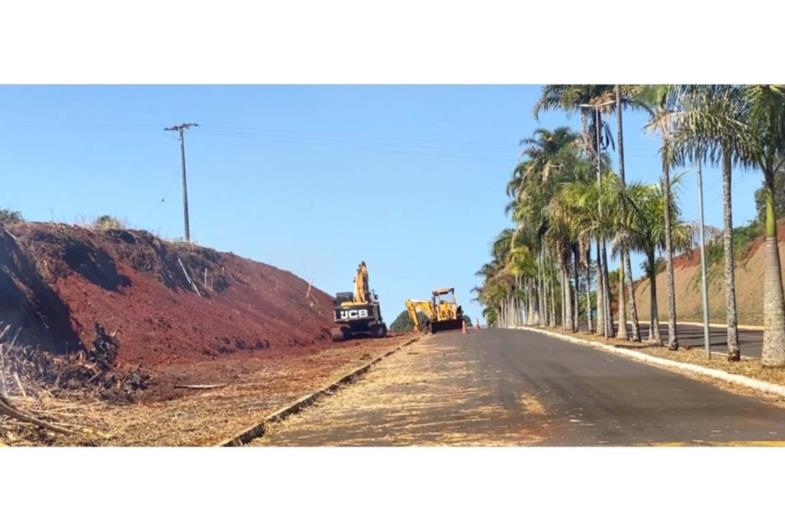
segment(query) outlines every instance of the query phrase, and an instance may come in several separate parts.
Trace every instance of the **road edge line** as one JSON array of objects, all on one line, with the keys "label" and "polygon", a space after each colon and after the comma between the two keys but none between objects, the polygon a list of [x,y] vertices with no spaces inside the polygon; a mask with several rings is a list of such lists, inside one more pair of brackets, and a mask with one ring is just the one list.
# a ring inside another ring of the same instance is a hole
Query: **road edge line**
[{"label": "road edge line", "polygon": [[722,370],[703,367],[698,365],[661,358],[650,354],[646,354],[629,349],[569,336],[537,328],[527,327],[517,327],[514,329],[534,332],[553,337],[569,342],[586,346],[632,359],[642,363],[694,373],[781,397],[785,398],[785,386],[741,375],[733,374]]},{"label": "road edge line", "polygon": [[267,430],[267,425],[285,420],[288,417],[299,412],[313,404],[326,395],[331,394],[358,377],[368,372],[373,366],[394,353],[419,340],[421,336],[417,336],[406,341],[392,349],[380,355],[364,365],[349,372],[324,387],[306,395],[266,416],[259,422],[220,442],[215,446],[222,447],[230,447],[243,446],[253,440],[264,436]]}]

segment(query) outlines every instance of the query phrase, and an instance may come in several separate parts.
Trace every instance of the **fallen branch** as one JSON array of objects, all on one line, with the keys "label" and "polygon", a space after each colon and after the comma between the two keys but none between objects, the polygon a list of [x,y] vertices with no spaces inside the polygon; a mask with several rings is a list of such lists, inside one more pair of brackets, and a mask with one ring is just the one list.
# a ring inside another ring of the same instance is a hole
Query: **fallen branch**
[{"label": "fallen branch", "polygon": [[197,287],[188,274],[186,269],[183,263],[179,257],[177,259],[180,266],[185,276],[185,277],[193,289],[198,296],[202,296],[201,295]]},{"label": "fallen branch", "polygon": [[193,389],[198,390],[213,389],[225,387],[229,384],[179,384],[174,386],[174,388],[179,389]]},{"label": "fallen branch", "polygon": [[18,375],[18,373],[14,372],[13,375],[18,388],[23,397],[27,398],[27,394]]},{"label": "fallen branch", "polygon": [[67,435],[72,435],[75,433],[41,420],[30,416],[22,412],[12,405],[5,396],[0,395],[0,414],[2,414],[23,422],[31,424],[59,433]]}]

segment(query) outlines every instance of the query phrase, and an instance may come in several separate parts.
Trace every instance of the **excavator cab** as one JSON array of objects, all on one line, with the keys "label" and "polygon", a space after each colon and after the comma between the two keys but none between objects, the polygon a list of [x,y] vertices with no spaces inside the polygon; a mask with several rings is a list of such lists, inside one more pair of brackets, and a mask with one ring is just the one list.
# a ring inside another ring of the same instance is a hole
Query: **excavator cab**
[{"label": "excavator cab", "polygon": [[462,309],[457,300],[454,288],[441,288],[433,290],[432,295],[432,302],[434,310],[435,318],[431,320],[430,327],[432,334],[440,331],[461,329],[463,325],[463,314]]},{"label": "excavator cab", "polygon": [[334,321],[335,325],[332,331],[332,340],[337,341],[347,340],[358,337],[383,337],[387,335],[387,328],[382,318],[379,301],[375,292],[368,287],[368,272],[365,263],[361,262],[354,280],[354,292],[337,292],[334,302]]}]

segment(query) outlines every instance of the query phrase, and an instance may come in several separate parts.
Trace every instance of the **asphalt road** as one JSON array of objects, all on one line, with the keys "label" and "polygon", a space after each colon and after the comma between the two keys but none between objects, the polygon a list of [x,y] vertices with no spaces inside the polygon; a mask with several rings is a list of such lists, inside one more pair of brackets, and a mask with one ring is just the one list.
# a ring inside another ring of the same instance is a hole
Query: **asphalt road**
[{"label": "asphalt road", "polygon": [[395,354],[378,365],[366,377],[274,429],[272,433],[256,444],[312,446],[331,445],[543,445],[547,446],[718,445],[785,445],[785,409],[757,398],[732,393],[712,384],[529,331],[492,329],[462,333],[446,333],[430,336],[411,346],[414,350]]},{"label": "asphalt road", "polygon": [[[763,332],[755,330],[743,330],[739,329],[739,344],[743,356],[760,358],[761,354],[763,341]],[[704,345],[703,326],[678,323],[677,328],[677,336],[680,346],[703,349]],[[710,341],[712,353],[727,354],[727,332],[725,327],[710,327]],[[667,343],[668,333],[667,321],[659,323],[662,340]],[[649,324],[641,322],[640,327],[641,336],[644,341],[648,338]],[[586,330],[586,325],[584,321],[580,325],[581,330]],[[631,336],[631,327],[628,323],[628,332]]]}]

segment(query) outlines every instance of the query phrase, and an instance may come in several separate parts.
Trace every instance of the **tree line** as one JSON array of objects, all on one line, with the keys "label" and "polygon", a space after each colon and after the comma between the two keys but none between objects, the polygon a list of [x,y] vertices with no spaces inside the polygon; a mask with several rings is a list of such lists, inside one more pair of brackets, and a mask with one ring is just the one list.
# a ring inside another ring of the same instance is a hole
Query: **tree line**
[{"label": "tree line", "polygon": [[[695,165],[700,173],[704,164],[720,167],[723,192],[723,248],[728,360],[741,360],[736,309],[734,242],[731,188],[733,171],[738,168],[758,170],[764,183],[755,198],[763,226],[765,262],[763,298],[764,332],[762,365],[785,366],[785,309],[776,223],[783,202],[782,177],[785,160],[785,85],[545,85],[533,110],[536,119],[546,109],[580,114],[580,130],[539,128],[521,142],[522,155],[507,185],[507,211],[515,225],[500,232],[491,245],[491,259],[476,272],[483,282],[474,290],[489,325],[504,327],[527,325],[550,326],[577,333],[579,326],[602,336],[661,344],[678,350],[677,317],[673,263],[674,254],[692,247],[692,226],[682,219],[678,193],[684,166]],[[627,181],[625,177],[623,124],[625,111],[646,112],[645,130],[659,139],[660,179],[655,185]],[[643,253],[645,274],[650,279],[650,320],[646,339],[641,335],[630,261],[632,252]],[[668,337],[661,337],[658,316],[656,274],[665,266]],[[618,257],[620,269],[612,276],[607,261]],[[614,313],[612,283],[616,285],[616,309]],[[612,162],[611,152],[616,152],[616,167]]]}]

